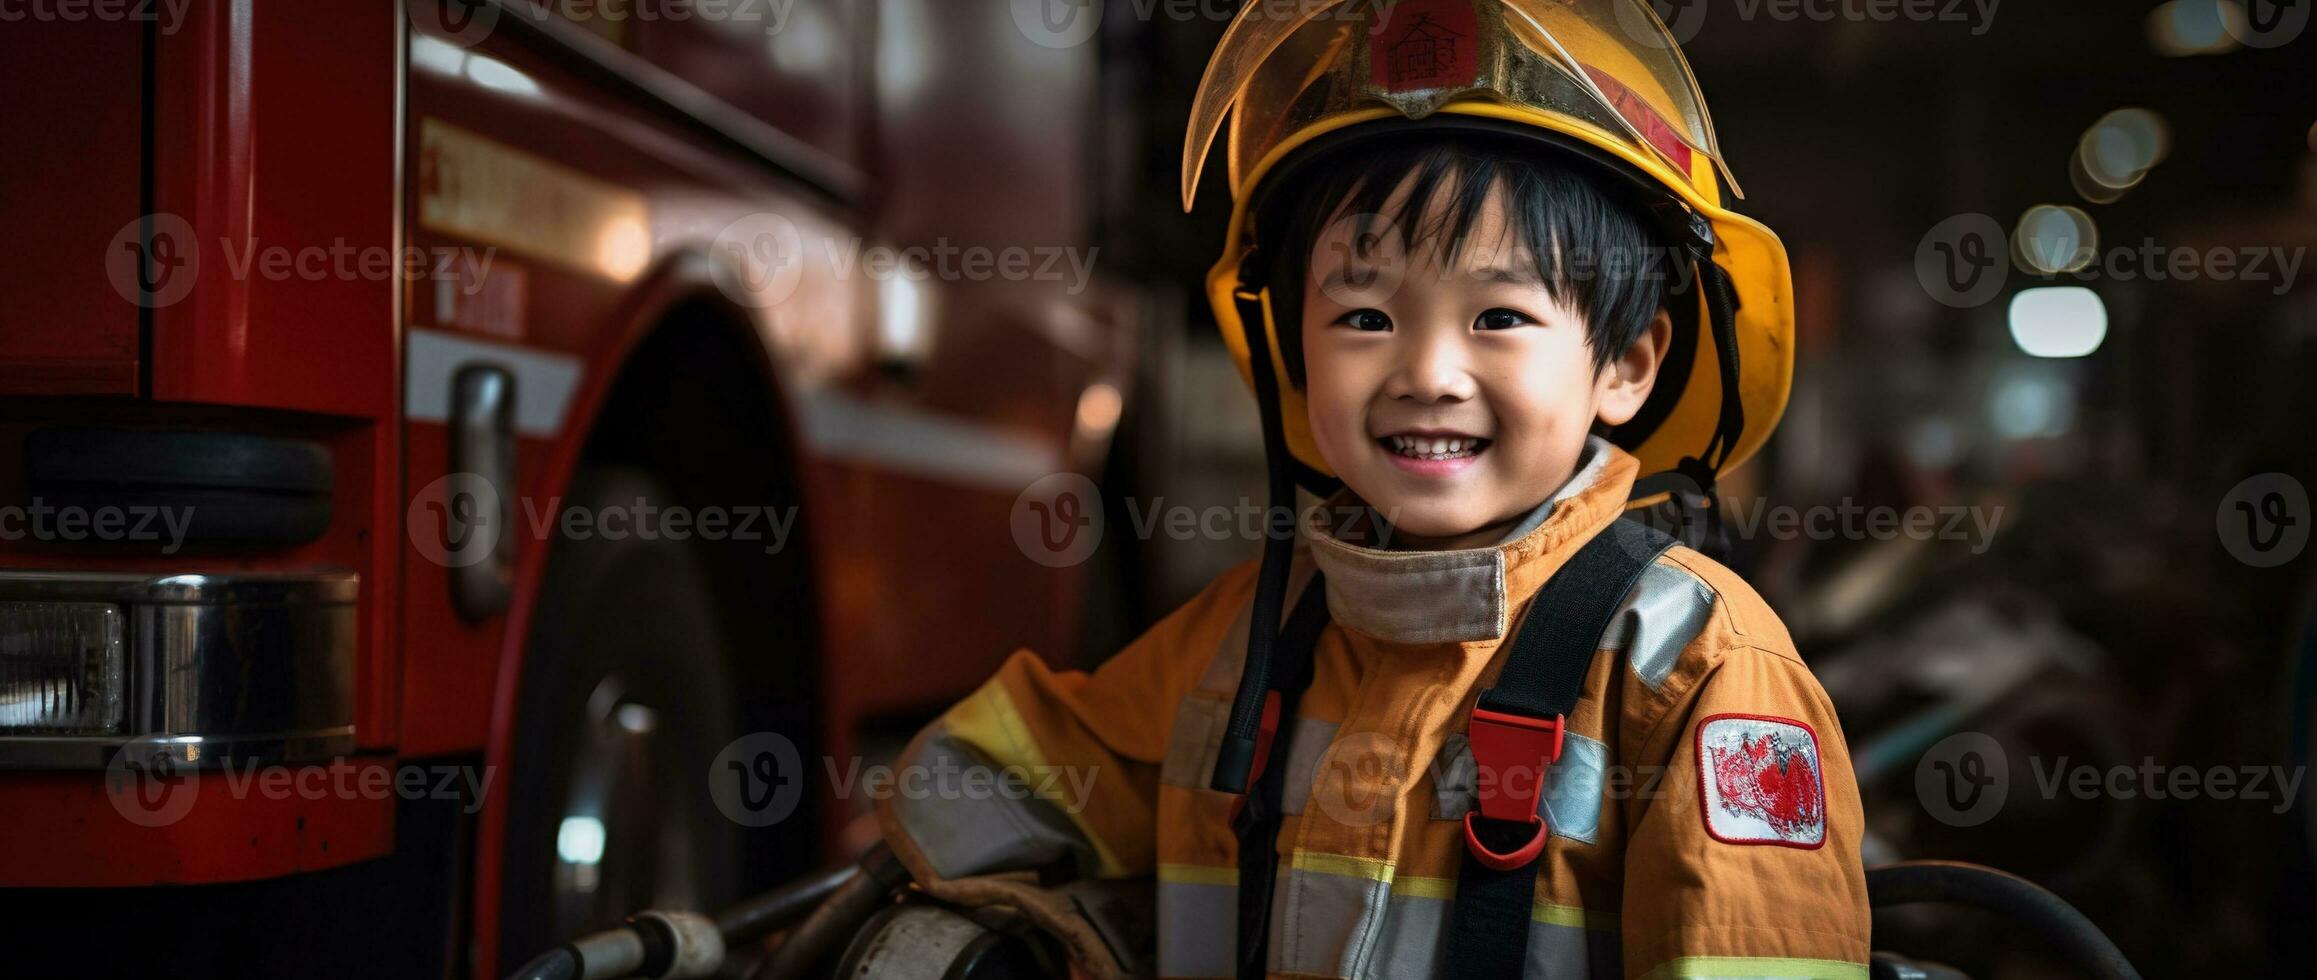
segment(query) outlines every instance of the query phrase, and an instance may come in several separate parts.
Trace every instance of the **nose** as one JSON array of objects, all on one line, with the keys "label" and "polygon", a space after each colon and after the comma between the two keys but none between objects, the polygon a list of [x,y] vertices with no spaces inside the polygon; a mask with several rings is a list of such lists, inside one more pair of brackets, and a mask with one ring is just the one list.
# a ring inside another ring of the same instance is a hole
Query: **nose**
[{"label": "nose", "polygon": [[1425,404],[1464,401],[1473,398],[1476,392],[1476,383],[1469,370],[1469,360],[1462,329],[1429,328],[1397,331],[1396,335],[1401,341],[1395,364],[1381,392],[1387,397]]}]

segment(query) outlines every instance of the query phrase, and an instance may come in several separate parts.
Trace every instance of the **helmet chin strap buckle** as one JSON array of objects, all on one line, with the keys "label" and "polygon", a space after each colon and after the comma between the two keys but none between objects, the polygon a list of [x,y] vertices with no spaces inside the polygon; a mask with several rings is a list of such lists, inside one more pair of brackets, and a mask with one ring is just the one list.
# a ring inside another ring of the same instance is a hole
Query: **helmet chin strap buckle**
[{"label": "helmet chin strap buckle", "polygon": [[1715,470],[1696,457],[1685,457],[1671,470],[1650,475],[1635,482],[1629,500],[1638,502],[1662,495],[1671,510],[1673,527],[1667,529],[1685,545],[1717,560],[1729,550],[1717,498]]}]

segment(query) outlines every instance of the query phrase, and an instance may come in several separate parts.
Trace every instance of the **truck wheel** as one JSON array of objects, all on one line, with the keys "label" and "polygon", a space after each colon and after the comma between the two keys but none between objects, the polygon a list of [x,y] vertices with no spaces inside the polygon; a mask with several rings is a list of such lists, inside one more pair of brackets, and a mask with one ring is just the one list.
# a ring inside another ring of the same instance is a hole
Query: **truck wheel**
[{"label": "truck wheel", "polygon": [[[712,910],[743,897],[747,829],[720,815],[710,799],[709,762],[740,732],[740,697],[727,666],[728,638],[702,558],[687,542],[597,535],[553,538],[520,683],[511,770],[502,777],[509,796],[499,917],[500,959],[510,964],[648,907]],[[637,499],[664,508],[673,498],[652,476],[634,469],[599,469],[577,477],[565,504],[595,513],[634,508]]]}]

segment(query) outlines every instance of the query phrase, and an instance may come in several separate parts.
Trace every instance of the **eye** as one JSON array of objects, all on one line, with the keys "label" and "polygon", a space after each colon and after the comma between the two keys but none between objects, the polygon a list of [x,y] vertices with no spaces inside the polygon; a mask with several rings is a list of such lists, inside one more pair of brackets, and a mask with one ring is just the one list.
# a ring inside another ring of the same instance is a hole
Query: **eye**
[{"label": "eye", "polygon": [[1381,312],[1373,309],[1360,309],[1348,313],[1335,322],[1363,332],[1379,332],[1391,330],[1391,319]]},{"label": "eye", "polygon": [[1475,328],[1482,330],[1502,330],[1536,323],[1531,317],[1518,311],[1504,308],[1494,308],[1483,312],[1475,322]]}]

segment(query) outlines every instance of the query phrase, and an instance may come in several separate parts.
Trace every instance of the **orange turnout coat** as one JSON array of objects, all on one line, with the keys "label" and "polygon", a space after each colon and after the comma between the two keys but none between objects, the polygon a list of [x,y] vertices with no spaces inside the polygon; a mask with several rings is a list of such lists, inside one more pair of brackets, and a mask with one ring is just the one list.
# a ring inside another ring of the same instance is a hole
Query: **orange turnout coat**
[{"label": "orange turnout coat", "polygon": [[[1735,573],[1679,545],[1645,569],[1601,640],[1539,803],[1550,832],[1538,864],[1525,974],[1530,977],[1866,977],[1870,917],[1860,858],[1863,815],[1836,713],[1773,611]],[[1477,694],[1491,684],[1531,597],[1580,546],[1620,516],[1638,467],[1632,456],[1596,438],[1570,483],[1497,546],[1454,551],[1384,551],[1350,540],[1325,507],[1308,511],[1299,532],[1289,598],[1321,569],[1332,619],[1314,649],[1313,679],[1290,728],[1267,962],[1273,976],[1408,978],[1441,976],[1476,778],[1465,730]],[[1204,978],[1234,974],[1238,856],[1230,819],[1236,797],[1208,788],[1245,652],[1256,567],[1237,566],[1094,672],[1054,672],[1026,649],[909,743],[900,765],[991,770],[980,793],[889,794],[875,804],[885,837],[921,882],[1072,862],[1083,875],[1157,878],[1158,974]]]}]

